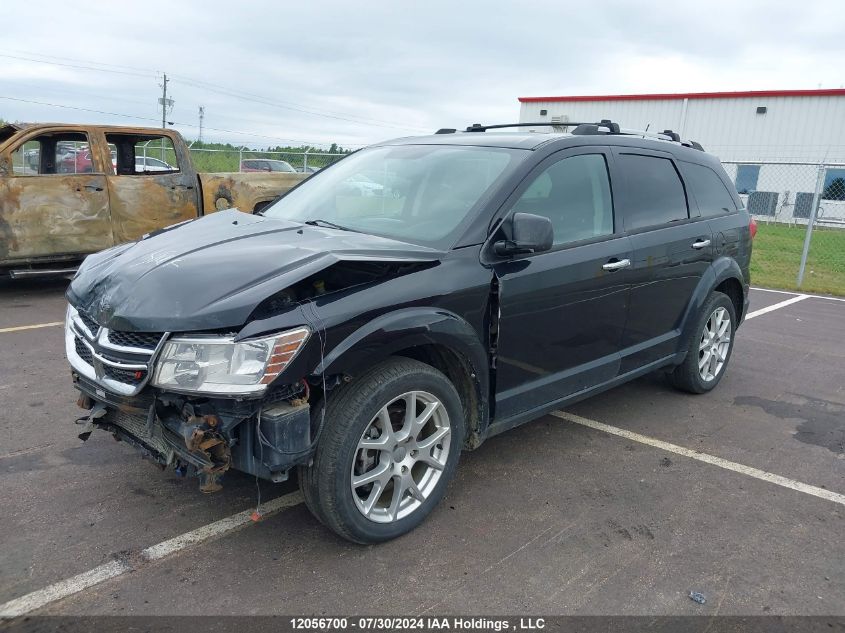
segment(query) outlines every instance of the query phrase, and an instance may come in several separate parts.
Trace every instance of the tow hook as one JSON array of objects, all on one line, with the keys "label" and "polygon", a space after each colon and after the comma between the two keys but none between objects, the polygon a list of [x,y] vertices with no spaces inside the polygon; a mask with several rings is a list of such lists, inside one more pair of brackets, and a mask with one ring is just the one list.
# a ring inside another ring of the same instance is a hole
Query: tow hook
[{"label": "tow hook", "polygon": [[107,410],[103,404],[98,402],[94,402],[93,405],[86,415],[75,420],[75,424],[83,425],[83,429],[78,435],[79,439],[85,442],[90,436],[95,427],[94,424],[94,420],[101,418],[106,414]]}]

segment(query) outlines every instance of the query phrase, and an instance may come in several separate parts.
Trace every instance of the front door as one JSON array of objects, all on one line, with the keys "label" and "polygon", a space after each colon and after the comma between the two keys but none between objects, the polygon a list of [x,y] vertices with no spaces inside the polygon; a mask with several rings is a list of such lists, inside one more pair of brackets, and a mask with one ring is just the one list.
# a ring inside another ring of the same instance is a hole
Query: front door
[{"label": "front door", "polygon": [[198,216],[198,182],[186,156],[179,156],[169,135],[156,134],[142,135],[134,133],[106,133],[106,140],[112,154],[114,174],[108,175],[108,188],[116,243],[135,240],[148,233]]},{"label": "front door", "polygon": [[499,324],[497,345],[496,392],[496,419],[503,419],[539,408],[615,377],[619,367],[618,351],[626,320],[629,283],[627,266],[632,256],[630,240],[616,229],[610,178],[611,155],[601,147],[587,150],[569,150],[553,155],[538,166],[515,193],[510,213],[523,212],[546,216],[552,221],[555,236],[553,250],[494,263],[493,268],[499,287]]},{"label": "front door", "polygon": [[90,146],[88,135],[83,132],[46,132],[22,141],[5,159],[11,168],[9,176],[0,178],[0,261],[7,263],[22,263],[38,259],[72,259],[110,247],[113,243],[106,178],[97,152]]}]

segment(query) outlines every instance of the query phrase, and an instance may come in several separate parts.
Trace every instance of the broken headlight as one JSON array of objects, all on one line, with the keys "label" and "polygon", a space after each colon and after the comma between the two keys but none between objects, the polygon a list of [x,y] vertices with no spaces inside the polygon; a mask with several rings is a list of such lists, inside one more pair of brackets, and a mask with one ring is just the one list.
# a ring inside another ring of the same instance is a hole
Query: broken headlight
[{"label": "broken headlight", "polygon": [[167,390],[216,394],[244,394],[261,393],[285,369],[305,343],[311,331],[306,326],[272,336],[235,342],[232,338],[180,337],[171,339],[165,343],[158,361],[153,379],[153,385]]}]

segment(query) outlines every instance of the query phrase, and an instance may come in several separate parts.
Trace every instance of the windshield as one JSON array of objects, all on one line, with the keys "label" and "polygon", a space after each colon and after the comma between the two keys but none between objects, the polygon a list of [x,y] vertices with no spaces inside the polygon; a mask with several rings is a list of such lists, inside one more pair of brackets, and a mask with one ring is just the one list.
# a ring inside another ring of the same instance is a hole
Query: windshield
[{"label": "windshield", "polygon": [[449,246],[457,237],[456,233],[471,219],[471,213],[501,175],[525,156],[528,151],[487,147],[404,145],[369,148],[353,154],[304,182],[264,211],[263,216],[302,222],[320,220],[357,231],[440,248]]}]

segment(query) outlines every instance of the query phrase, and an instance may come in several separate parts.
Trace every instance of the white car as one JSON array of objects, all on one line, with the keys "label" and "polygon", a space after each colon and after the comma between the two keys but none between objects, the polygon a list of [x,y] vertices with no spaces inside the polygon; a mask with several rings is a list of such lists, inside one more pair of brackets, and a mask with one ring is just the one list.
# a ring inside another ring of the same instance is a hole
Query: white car
[{"label": "white car", "polygon": [[155,172],[178,171],[178,169],[159,159],[147,156],[136,156],[135,163],[135,172]]}]

